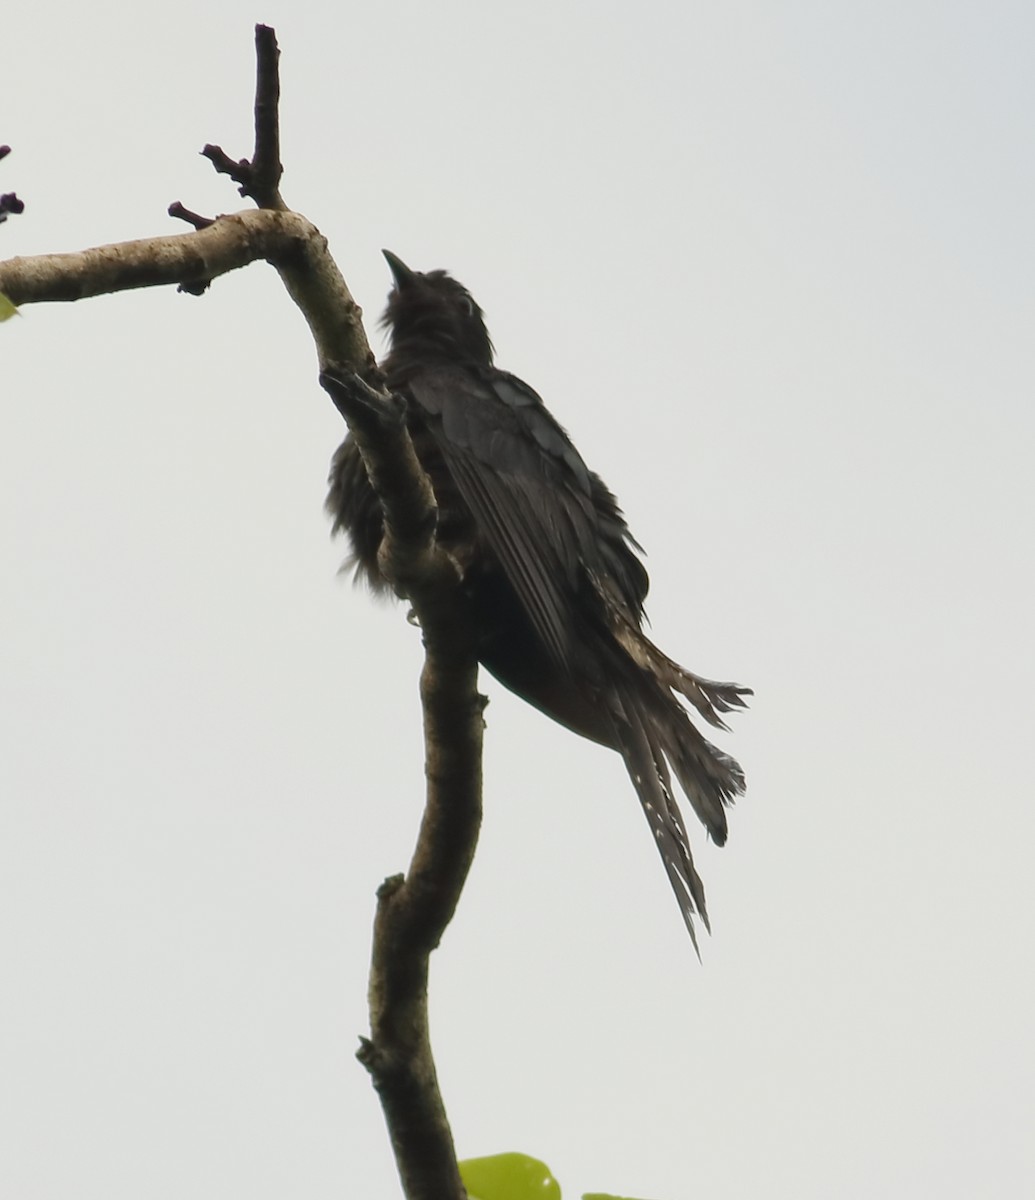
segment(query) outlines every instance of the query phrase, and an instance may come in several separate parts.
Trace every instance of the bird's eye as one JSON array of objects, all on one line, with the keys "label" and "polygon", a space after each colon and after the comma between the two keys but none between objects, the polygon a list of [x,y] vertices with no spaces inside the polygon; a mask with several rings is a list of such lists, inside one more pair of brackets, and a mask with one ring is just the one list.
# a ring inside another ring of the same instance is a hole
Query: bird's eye
[{"label": "bird's eye", "polygon": [[459,306],[462,313],[465,317],[473,317],[475,314],[475,306],[473,300],[470,295],[463,293],[459,298]]}]

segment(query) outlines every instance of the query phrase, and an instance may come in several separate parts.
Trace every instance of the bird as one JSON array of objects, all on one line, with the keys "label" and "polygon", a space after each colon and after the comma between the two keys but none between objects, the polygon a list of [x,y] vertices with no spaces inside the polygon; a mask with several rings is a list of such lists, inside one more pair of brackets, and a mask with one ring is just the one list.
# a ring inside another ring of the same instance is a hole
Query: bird
[{"label": "bird", "polygon": [[[673,786],[673,775],[714,844],[727,841],[726,807],[746,790],[741,766],[699,732],[683,700],[710,726],[726,730],[724,715],[745,707],[750,688],[700,677],[665,655],[643,632],[649,576],[615,495],[586,463],[536,391],[518,377],[497,367],[484,314],[467,289],[445,270],[416,271],[385,249],[393,283],[382,322],[390,343],[381,367],[387,390],[400,401],[418,459],[431,482],[438,509],[436,539],[456,562],[476,632],[479,661],[502,685],[569,730],[620,754],[642,805],[695,950],[700,955],[694,917],[711,932],[705,895]],[[379,594],[391,591],[377,561],[384,530],[382,511],[354,439],[348,434],[332,459],[326,505],[336,533],[346,534],[352,550],[344,566]]]}]

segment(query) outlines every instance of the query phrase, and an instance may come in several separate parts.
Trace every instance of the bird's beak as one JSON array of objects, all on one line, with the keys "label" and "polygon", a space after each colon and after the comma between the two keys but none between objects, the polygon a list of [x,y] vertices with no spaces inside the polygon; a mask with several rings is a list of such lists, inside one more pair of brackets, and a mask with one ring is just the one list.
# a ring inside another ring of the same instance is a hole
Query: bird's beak
[{"label": "bird's beak", "polygon": [[397,289],[401,291],[414,282],[416,274],[402,260],[389,250],[383,249],[382,253],[390,268]]}]

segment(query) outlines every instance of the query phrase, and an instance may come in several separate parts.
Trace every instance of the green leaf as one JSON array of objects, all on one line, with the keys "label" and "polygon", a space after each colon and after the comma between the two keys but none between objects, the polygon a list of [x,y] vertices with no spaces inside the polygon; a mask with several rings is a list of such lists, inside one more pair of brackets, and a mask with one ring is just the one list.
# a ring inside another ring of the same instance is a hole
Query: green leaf
[{"label": "green leaf", "polygon": [[20,315],[18,308],[2,293],[0,293],[0,322],[4,321],[15,315]]},{"label": "green leaf", "polygon": [[633,1200],[633,1198],[627,1197],[620,1197],[609,1194],[599,1193],[584,1193],[581,1200]]},{"label": "green leaf", "polygon": [[471,1200],[561,1200],[561,1189],[546,1165],[540,1161],[520,1153],[510,1152],[501,1154],[464,1160],[459,1163],[461,1177]]}]

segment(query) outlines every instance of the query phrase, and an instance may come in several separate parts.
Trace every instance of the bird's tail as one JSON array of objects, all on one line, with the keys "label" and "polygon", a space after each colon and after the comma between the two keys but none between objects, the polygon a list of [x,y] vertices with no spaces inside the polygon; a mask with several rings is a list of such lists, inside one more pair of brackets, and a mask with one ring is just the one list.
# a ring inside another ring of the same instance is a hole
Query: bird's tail
[{"label": "bird's tail", "polygon": [[639,669],[631,676],[627,660],[618,689],[624,719],[616,730],[618,746],[642,804],[696,950],[698,945],[692,919],[696,912],[709,929],[703,885],[693,863],[689,840],[671,783],[673,774],[714,843],[722,845],[727,837],[726,807],[745,791],[744,773],[736,761],[712,744],[696,728],[677,696],[684,696],[704,718],[716,727],[726,728],[720,714],[744,707],[751,690],[731,683],[717,683],[692,674],[667,657],[630,623],[618,628],[618,640]]},{"label": "bird's tail", "polygon": [[706,928],[710,930],[703,884],[694,866],[687,832],[672,791],[670,778],[664,755],[652,734],[650,722],[629,713],[630,719],[620,727],[618,734],[619,748],[649,824],[696,952],[700,954],[694,922],[695,915],[700,917]]},{"label": "bird's tail", "polygon": [[619,643],[636,663],[652,676],[665,688],[683,695],[710,725],[724,730],[728,727],[720,715],[747,707],[744,697],[753,694],[751,689],[734,683],[709,680],[688,670],[669,658],[623,613],[612,609],[615,618],[613,630]]}]

